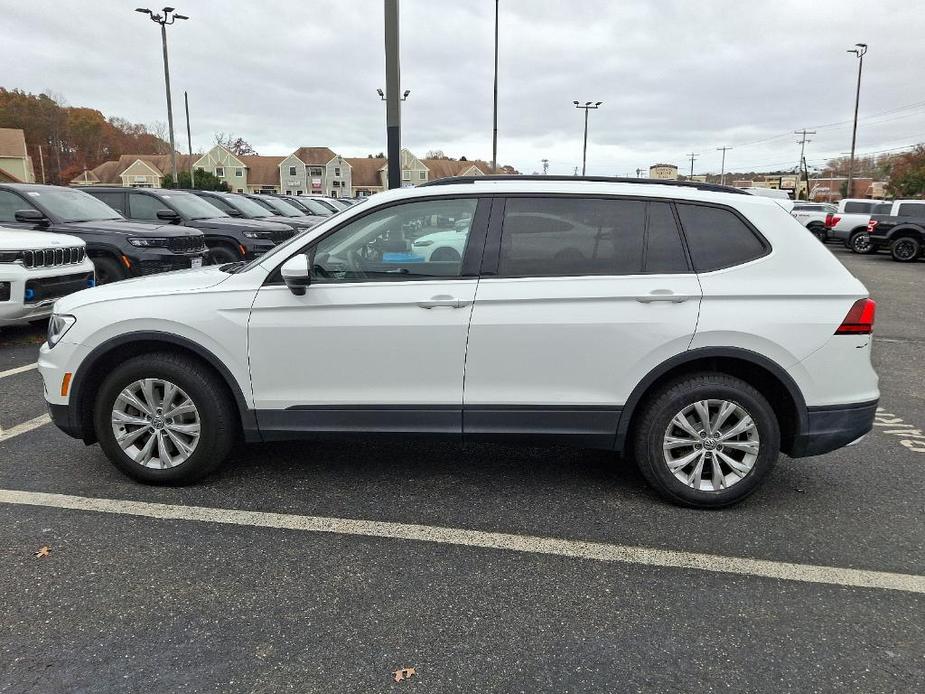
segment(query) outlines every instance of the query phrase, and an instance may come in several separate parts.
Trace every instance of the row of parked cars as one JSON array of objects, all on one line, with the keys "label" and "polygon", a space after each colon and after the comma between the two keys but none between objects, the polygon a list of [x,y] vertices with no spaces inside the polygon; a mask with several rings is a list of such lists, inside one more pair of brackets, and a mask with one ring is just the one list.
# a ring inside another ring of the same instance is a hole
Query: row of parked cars
[{"label": "row of parked cars", "polygon": [[867,255],[882,251],[888,251],[893,259],[900,262],[912,262],[922,257],[925,252],[925,200],[915,199],[894,200],[842,199],[837,204],[800,202],[794,204],[791,214],[823,242],[840,242],[855,253]]},{"label": "row of parked cars", "polygon": [[0,327],[47,318],[56,299],[89,286],[170,271],[249,260],[262,255],[281,242],[354,204],[345,200],[146,188],[98,187],[79,189],[45,185],[0,184]]}]

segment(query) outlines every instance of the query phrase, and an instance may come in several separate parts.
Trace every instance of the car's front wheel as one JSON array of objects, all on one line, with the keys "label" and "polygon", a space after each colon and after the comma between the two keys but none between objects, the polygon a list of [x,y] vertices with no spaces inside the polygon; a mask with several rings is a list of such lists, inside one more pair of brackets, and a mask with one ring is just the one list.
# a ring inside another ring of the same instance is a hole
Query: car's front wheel
[{"label": "car's front wheel", "polygon": [[877,250],[871,242],[869,234],[865,231],[858,231],[853,233],[848,242],[848,246],[851,251],[858,254],[865,255],[874,253]]},{"label": "car's front wheel", "polygon": [[634,428],[633,447],[637,463],[646,480],[665,498],[682,505],[704,508],[717,508],[737,503],[752,493],[770,471],[779,454],[780,434],[778,422],[773,410],[761,393],[744,381],[721,373],[706,372],[686,376],[667,384],[647,399]]},{"label": "car's front wheel", "polygon": [[185,484],[198,480],[216,469],[227,455],[237,434],[234,409],[226,386],[218,377],[200,363],[186,356],[167,352],[140,355],[119,365],[103,381],[97,395],[94,412],[95,430],[102,449],[117,468],[137,481],[155,484]]},{"label": "car's front wheel", "polygon": [[911,262],[916,260],[921,253],[922,246],[918,239],[911,237],[904,237],[896,240],[891,244],[890,249],[891,255],[894,260],[901,262]]}]

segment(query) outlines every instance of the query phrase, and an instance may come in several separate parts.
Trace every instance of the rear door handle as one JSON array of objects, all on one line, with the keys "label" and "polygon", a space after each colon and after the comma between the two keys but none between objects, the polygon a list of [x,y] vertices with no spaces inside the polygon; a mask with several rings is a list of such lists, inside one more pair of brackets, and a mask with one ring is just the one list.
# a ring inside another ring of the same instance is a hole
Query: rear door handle
[{"label": "rear door handle", "polygon": [[470,303],[458,298],[447,295],[437,295],[428,299],[417,302],[417,306],[421,308],[428,309],[444,307],[449,308],[460,308]]},{"label": "rear door handle", "polygon": [[687,295],[676,294],[672,291],[667,289],[656,289],[649,293],[650,294],[635,297],[638,302],[642,303],[663,302],[682,303],[686,301],[691,297]]}]

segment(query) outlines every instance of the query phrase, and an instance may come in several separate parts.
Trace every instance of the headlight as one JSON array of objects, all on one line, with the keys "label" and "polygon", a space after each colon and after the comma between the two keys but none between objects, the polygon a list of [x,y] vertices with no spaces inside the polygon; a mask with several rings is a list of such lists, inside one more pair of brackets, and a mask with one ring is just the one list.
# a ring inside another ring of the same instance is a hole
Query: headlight
[{"label": "headlight", "polygon": [[168,247],[168,238],[129,238],[128,240],[131,245],[138,247]]},{"label": "headlight", "polygon": [[252,239],[266,239],[271,237],[271,234],[267,232],[245,231],[242,233],[246,237]]},{"label": "headlight", "polygon": [[60,340],[76,322],[76,318],[72,315],[60,314],[53,314],[49,322],[47,336],[47,342],[50,348],[54,347]]}]

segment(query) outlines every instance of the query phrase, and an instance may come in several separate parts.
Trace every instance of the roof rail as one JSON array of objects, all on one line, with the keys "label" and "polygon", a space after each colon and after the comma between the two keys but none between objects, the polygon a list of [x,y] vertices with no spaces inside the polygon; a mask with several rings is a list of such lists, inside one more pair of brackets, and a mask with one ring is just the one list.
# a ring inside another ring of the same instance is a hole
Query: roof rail
[{"label": "roof rail", "polygon": [[666,179],[636,178],[593,176],[543,175],[492,175],[477,176],[454,176],[437,179],[420,184],[416,187],[425,187],[445,185],[498,181],[530,181],[623,183],[641,185],[658,185],[686,187],[707,191],[749,195],[745,191],[730,186],[692,181],[681,181]]}]

